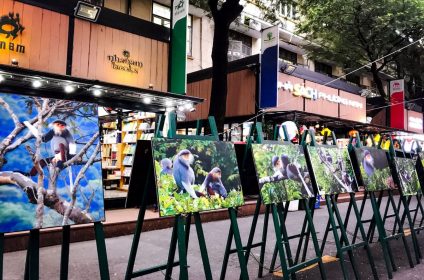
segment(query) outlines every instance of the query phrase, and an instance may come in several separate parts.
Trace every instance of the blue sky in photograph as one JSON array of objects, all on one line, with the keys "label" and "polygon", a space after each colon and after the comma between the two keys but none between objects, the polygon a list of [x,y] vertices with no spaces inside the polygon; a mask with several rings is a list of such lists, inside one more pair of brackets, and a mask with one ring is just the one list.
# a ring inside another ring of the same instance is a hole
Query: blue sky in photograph
[{"label": "blue sky in photograph", "polygon": [[[30,203],[25,193],[19,187],[12,185],[0,185],[0,232],[11,232],[32,229],[35,224],[35,213],[36,205]],[[94,190],[95,195],[88,211],[89,215],[96,221],[104,220],[104,203],[103,190],[101,176],[101,163],[97,162],[90,166],[80,184],[80,191],[77,192],[77,198],[76,207],[86,209],[86,204],[80,193],[83,192],[88,200]],[[96,110],[91,110],[91,103],[83,108],[79,110],[86,115],[84,117],[80,116],[73,116],[66,118],[68,127],[77,143],[77,153],[84,145],[98,130],[98,119]],[[7,163],[2,167],[0,171],[17,171],[28,173],[33,166],[31,157],[24,146],[28,145],[35,151],[35,139],[33,138],[18,148],[6,154]],[[32,98],[20,95],[2,94],[0,92],[0,97],[7,102],[18,117],[21,123],[38,115],[35,105],[31,111],[26,104]],[[70,182],[70,173],[74,182],[83,165],[75,165],[66,169],[62,170],[57,181],[57,193],[63,199],[69,202],[71,201],[69,188]],[[0,106],[0,141],[2,141],[15,127],[13,122],[8,113],[4,108]],[[62,216],[49,208],[45,207],[44,214],[44,222],[43,227],[61,226],[62,221]],[[42,143],[42,158],[52,157],[55,154],[51,151],[50,143]],[[50,128],[47,125],[57,119],[62,119],[64,116],[53,115],[47,121],[43,133],[48,132]],[[94,150],[98,140],[90,147],[90,148],[83,160],[88,160]],[[48,173],[47,168],[43,168],[46,175],[44,187],[47,188],[48,182]],[[29,131],[25,128],[14,140],[26,134]],[[69,111],[78,103],[75,102],[70,106]],[[36,182],[37,176],[30,178]],[[93,112],[88,118],[86,114]]]}]

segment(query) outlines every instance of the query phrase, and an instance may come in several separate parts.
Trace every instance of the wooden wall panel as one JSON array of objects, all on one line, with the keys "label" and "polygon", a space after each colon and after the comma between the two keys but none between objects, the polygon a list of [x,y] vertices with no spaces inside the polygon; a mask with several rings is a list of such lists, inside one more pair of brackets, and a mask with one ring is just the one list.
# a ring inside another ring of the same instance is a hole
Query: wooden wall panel
[{"label": "wooden wall panel", "polygon": [[[105,81],[108,82],[143,88],[148,88],[151,83],[154,90],[167,91],[168,79],[168,43],[161,42],[115,29],[76,19],[75,21],[74,44],[73,56],[72,75],[78,77]],[[113,69],[111,63],[106,56],[111,55],[116,55],[123,58],[122,52],[126,50],[130,52],[130,59],[141,61],[143,65],[138,74]]]},{"label": "wooden wall panel", "polygon": [[[233,117],[251,115],[255,114],[256,94],[256,78],[254,73],[250,70],[243,70],[228,74],[227,78],[228,84],[228,90],[226,112],[226,117]],[[212,79],[206,79],[204,80],[198,81],[188,84],[187,89],[187,95],[203,98],[206,100],[201,104],[196,106],[196,111],[187,114],[187,121],[191,121],[199,119],[205,119],[208,117],[210,101],[211,85]]]},{"label": "wooden wall panel", "polygon": [[0,34],[0,41],[4,42],[8,45],[10,43],[19,44],[25,46],[25,53],[20,53],[7,49],[0,49],[0,64],[5,64],[10,65],[12,59],[17,59],[20,67],[60,74],[66,74],[66,59],[68,39],[69,21],[68,16],[10,0],[0,0],[0,16],[7,15],[10,13],[19,13],[22,24],[25,28],[23,32],[12,41],[12,37],[6,38],[5,34]]}]

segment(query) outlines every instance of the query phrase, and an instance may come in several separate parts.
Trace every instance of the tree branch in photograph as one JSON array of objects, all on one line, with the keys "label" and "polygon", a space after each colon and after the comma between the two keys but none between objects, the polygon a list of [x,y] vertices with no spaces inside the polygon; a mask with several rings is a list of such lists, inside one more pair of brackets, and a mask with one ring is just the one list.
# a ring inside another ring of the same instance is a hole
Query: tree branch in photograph
[{"label": "tree branch in photograph", "polygon": [[68,219],[70,215],[71,214],[76,202],[76,195],[79,188],[79,185],[81,180],[84,176],[89,167],[91,166],[96,158],[97,155],[100,150],[100,142],[99,142],[96,147],[93,153],[90,157],[86,164],[85,164],[79,172],[72,187],[71,192],[71,201],[69,206],[65,212],[63,220],[62,225],[67,225],[68,223]]},{"label": "tree branch in photograph", "polygon": [[98,137],[99,136],[99,132],[96,132],[91,138],[79,152],[74,156],[63,164],[65,165],[63,166],[67,167],[79,161],[81,161],[84,155],[92,145]]},{"label": "tree branch in photograph", "polygon": [[[0,170],[0,185],[14,185],[20,188],[26,193],[30,203],[37,204],[37,185],[34,181],[22,174],[17,172],[3,171],[2,173]],[[69,206],[69,202],[68,202],[60,197],[55,193],[49,190],[43,190],[42,196],[44,205],[49,208],[53,210],[59,214],[63,216],[66,210]],[[69,216],[69,220],[79,224],[84,223],[88,223],[93,222],[92,217],[80,208],[74,206],[73,210]]]}]

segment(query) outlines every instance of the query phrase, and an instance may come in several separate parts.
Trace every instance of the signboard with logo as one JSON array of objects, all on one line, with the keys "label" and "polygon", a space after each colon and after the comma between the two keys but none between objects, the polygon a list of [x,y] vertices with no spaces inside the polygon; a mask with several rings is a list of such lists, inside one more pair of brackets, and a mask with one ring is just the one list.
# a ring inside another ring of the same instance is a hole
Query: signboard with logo
[{"label": "signboard with logo", "polygon": [[174,93],[181,94],[185,94],[186,92],[187,79],[186,70],[186,48],[187,26],[188,4],[188,0],[174,0],[172,8],[172,21],[171,40],[171,44],[170,87],[170,91]]},{"label": "signboard with logo", "polygon": [[404,105],[404,80],[402,79],[400,80],[396,80],[390,81],[390,101],[391,105],[390,110],[390,127],[400,129],[405,129]]},{"label": "signboard with logo", "polygon": [[266,108],[273,107],[277,106],[277,98],[278,68],[279,44],[279,39],[278,26],[272,26],[262,31],[262,36],[261,45],[262,47],[260,61],[261,61],[260,66],[260,108]]},{"label": "signboard with logo", "polygon": [[0,64],[11,65],[13,60],[14,65],[24,68],[60,74],[66,74],[66,61],[68,40],[69,24],[69,17],[61,14],[11,0],[0,0]]},{"label": "signboard with logo", "polygon": [[405,110],[405,117],[406,125],[405,129],[412,132],[421,133],[422,135],[423,131],[423,114],[419,112],[417,112],[410,110]]},{"label": "signboard with logo", "polygon": [[111,63],[112,68],[119,71],[122,71],[133,74],[139,74],[139,70],[143,67],[143,65],[142,61],[136,60],[131,58],[130,52],[127,50],[123,50],[121,56],[115,54],[113,55],[108,55],[107,57],[108,59]]}]

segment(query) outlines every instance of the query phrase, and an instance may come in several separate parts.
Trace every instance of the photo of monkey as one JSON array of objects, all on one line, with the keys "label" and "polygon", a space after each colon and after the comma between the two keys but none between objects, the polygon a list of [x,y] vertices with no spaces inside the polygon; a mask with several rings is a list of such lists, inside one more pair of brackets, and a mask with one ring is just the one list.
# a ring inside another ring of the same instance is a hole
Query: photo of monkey
[{"label": "photo of monkey", "polygon": [[253,157],[259,184],[261,196],[264,204],[278,203],[312,197],[314,197],[314,192],[311,180],[302,146],[289,144],[280,143],[276,144],[267,143],[265,144],[252,144]]},{"label": "photo of monkey", "polygon": [[311,165],[320,195],[333,194],[348,193],[357,191],[357,184],[352,165],[347,148],[339,148],[336,146],[307,146],[307,151],[309,155]]},{"label": "photo of monkey", "polygon": [[0,120],[2,129],[0,131],[0,233],[13,232],[41,228],[97,222],[105,219],[104,208],[97,106],[92,104],[70,101],[10,94],[0,94]]},{"label": "photo of monkey", "polygon": [[408,196],[412,195],[416,195],[421,192],[421,186],[419,181],[417,172],[416,167],[416,160],[409,158],[405,158],[395,157],[395,160],[394,160],[396,168],[398,180],[399,180],[401,190],[403,195]]},{"label": "photo of monkey", "polygon": [[387,155],[385,150],[368,147],[364,148],[354,148],[354,152],[357,163],[359,169],[357,173],[361,175],[362,182],[364,186],[367,191],[378,191],[392,189],[396,188],[391,172]]},{"label": "photo of monkey", "polygon": [[154,139],[152,141],[153,156],[155,165],[155,175],[157,188],[160,216],[171,216],[217,209],[241,206],[244,202],[235,152],[233,144],[227,142],[196,140],[176,140]]}]

